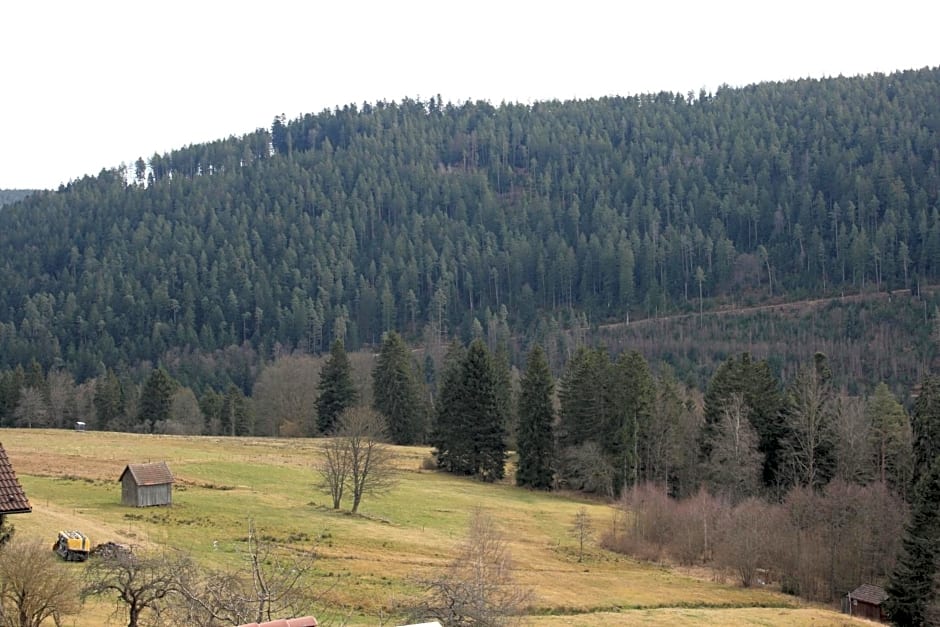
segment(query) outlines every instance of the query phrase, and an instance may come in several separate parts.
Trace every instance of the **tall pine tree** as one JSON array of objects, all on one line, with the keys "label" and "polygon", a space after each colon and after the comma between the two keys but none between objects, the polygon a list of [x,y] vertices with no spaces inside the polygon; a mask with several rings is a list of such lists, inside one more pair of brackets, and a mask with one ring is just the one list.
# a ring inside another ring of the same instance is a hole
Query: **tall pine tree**
[{"label": "tall pine tree", "polygon": [[628,485],[638,485],[641,479],[649,478],[645,471],[648,467],[651,414],[654,391],[654,383],[647,362],[636,350],[621,354],[611,372],[612,379],[609,393],[612,410],[605,431],[603,444],[616,471],[614,489],[616,493]]},{"label": "tall pine tree", "polygon": [[476,340],[470,345],[457,370],[451,366],[445,373],[439,404],[438,418],[434,438],[438,463],[441,467],[459,474],[475,475],[486,481],[494,481],[503,478],[505,471],[506,449],[505,414],[500,410],[499,385],[492,358],[482,340]]},{"label": "tall pine tree", "polygon": [[934,584],[940,557],[940,489],[940,377],[930,376],[923,381],[911,418],[913,434],[914,462],[911,493],[912,501],[912,516],[905,532],[901,554],[887,588],[886,612],[894,624],[916,626],[929,624],[927,609],[936,601],[937,593]]},{"label": "tall pine tree", "polygon": [[516,475],[516,485],[542,489],[551,489],[553,481],[553,468],[554,436],[553,432],[554,414],[552,399],[554,384],[545,355],[540,346],[536,345],[529,355],[525,372],[522,379],[517,412],[518,416],[517,445],[519,460]]},{"label": "tall pine tree", "polygon": [[461,402],[461,370],[466,351],[461,345],[454,343],[449,348],[444,361],[444,366],[440,374],[439,392],[436,403],[433,429],[431,433],[430,443],[434,448],[434,453],[438,467],[448,472],[466,474],[469,467],[470,449],[469,436],[458,430],[462,425],[460,413],[462,409]]},{"label": "tall pine tree", "polygon": [[351,367],[342,340],[338,339],[332,343],[330,356],[320,373],[319,394],[316,403],[318,428],[322,434],[332,434],[341,413],[356,402],[358,395],[352,380]]},{"label": "tall pine tree", "polygon": [[153,432],[154,426],[159,423],[164,422],[170,418],[171,400],[177,384],[161,366],[152,370],[141,392],[138,413],[138,422],[143,431],[149,433]]},{"label": "tall pine tree", "polygon": [[373,383],[373,408],[384,416],[392,442],[402,445],[420,444],[425,440],[427,428],[427,411],[423,390],[413,363],[403,339],[397,332],[388,332],[384,338],[377,361],[372,373]]},{"label": "tall pine tree", "polygon": [[934,461],[928,474],[924,475],[915,490],[911,519],[906,528],[901,551],[896,567],[890,578],[886,591],[889,597],[885,603],[887,615],[895,625],[918,626],[932,624],[927,617],[928,607],[937,600],[937,591],[934,584],[937,571],[937,561],[940,556],[940,512],[937,505],[940,501],[940,457]]}]

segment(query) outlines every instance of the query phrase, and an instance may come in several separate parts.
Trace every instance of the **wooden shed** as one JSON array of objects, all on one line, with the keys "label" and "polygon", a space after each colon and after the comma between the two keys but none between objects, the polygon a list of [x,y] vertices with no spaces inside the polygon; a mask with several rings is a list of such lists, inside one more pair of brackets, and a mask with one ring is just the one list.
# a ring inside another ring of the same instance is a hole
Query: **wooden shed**
[{"label": "wooden shed", "polygon": [[31,506],[21,485],[18,480],[2,444],[0,444],[0,521],[9,514],[31,513]]},{"label": "wooden shed", "polygon": [[889,597],[883,588],[869,584],[863,584],[846,595],[846,613],[873,621],[886,622],[887,618],[882,603]]},{"label": "wooden shed", "polygon": [[172,501],[172,487],[174,479],[165,461],[152,463],[128,464],[122,473],[119,480],[122,485],[122,504],[130,506],[141,507],[164,505],[170,505]]}]

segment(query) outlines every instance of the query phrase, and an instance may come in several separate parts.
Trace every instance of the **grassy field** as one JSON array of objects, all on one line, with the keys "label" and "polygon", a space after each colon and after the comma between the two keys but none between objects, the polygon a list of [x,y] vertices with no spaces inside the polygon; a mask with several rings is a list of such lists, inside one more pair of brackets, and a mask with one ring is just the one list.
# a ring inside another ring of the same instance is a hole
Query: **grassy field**
[{"label": "grassy field", "polygon": [[[417,593],[414,579],[448,563],[465,532],[470,513],[479,506],[492,516],[509,539],[519,581],[535,591],[528,624],[537,625],[842,625],[865,624],[822,608],[801,605],[795,598],[767,589],[746,589],[684,574],[664,566],[642,563],[591,546],[579,564],[576,541],[567,532],[579,507],[586,507],[598,531],[608,527],[614,511],[605,504],[564,495],[536,493],[505,485],[491,485],[419,469],[429,450],[422,448],[395,448],[400,472],[398,486],[386,496],[365,498],[358,516],[330,510],[328,496],[315,489],[318,441],[308,440],[156,436],[109,433],[10,429],[0,432],[2,443],[33,505],[33,513],[12,518],[18,533],[52,542],[59,528],[77,528],[89,535],[95,544],[107,541],[182,548],[206,565],[234,564],[239,558],[249,518],[264,537],[317,552],[316,584],[324,593],[320,617],[349,617],[352,624],[379,625],[379,617],[397,602]],[[121,506],[119,477],[126,463],[167,460],[176,478],[172,507],[134,509]],[[93,603],[72,625],[105,625],[111,606]]]}]

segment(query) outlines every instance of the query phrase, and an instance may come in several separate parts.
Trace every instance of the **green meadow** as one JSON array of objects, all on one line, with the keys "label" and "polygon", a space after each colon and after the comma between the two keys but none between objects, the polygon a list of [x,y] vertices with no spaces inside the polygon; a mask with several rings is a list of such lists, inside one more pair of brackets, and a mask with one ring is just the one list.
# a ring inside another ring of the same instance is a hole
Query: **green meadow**
[{"label": "green meadow", "polygon": [[[315,573],[309,583],[322,599],[316,613],[321,621],[362,625],[396,624],[387,618],[395,607],[420,593],[416,580],[444,566],[452,559],[474,508],[482,508],[497,522],[512,551],[518,581],[534,591],[526,624],[537,625],[828,625],[867,624],[818,606],[807,605],[771,589],[745,589],[703,573],[691,573],[665,565],[644,563],[603,550],[591,542],[579,563],[577,542],[568,531],[579,508],[586,507],[598,535],[608,528],[615,513],[611,505],[570,494],[536,493],[505,484],[488,484],[421,469],[429,449],[396,447],[397,485],[386,495],[366,496],[357,515],[331,509],[328,495],[318,489],[315,468],[321,442],[313,439],[265,439],[142,435],[118,433],[4,429],[1,441],[33,506],[33,513],[11,517],[18,534],[53,541],[59,528],[78,529],[90,536],[93,544],[111,541],[151,548],[172,548],[188,551],[201,565],[233,568],[240,563],[249,520],[262,538],[296,549],[316,552]],[[122,507],[119,477],[126,464],[162,460],[167,461],[176,479],[171,507],[137,508]],[[90,603],[81,615],[66,619],[68,625],[121,624],[119,617],[110,617],[114,606],[104,601]],[[63,561],[63,568],[83,568]]]}]

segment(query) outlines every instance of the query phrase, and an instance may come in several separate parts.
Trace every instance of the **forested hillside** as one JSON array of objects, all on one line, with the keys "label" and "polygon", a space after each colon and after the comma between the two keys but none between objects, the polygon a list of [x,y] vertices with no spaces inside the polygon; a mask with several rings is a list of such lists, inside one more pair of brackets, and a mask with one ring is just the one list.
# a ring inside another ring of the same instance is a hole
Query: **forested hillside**
[{"label": "forested hillside", "polygon": [[[378,344],[384,331],[396,328],[413,341],[433,342],[482,334],[499,340],[547,335],[562,329],[704,310],[746,298],[753,302],[874,290],[919,289],[940,279],[940,67],[886,75],[770,83],[700,94],[659,94],[525,105],[406,100],[349,106],[291,119],[279,115],[270,129],[182,149],[26,198],[0,211],[0,366],[8,368],[35,360],[45,369],[65,364],[80,381],[116,369],[193,354],[273,354],[276,349],[321,353],[338,337],[351,349]],[[249,393],[250,375],[210,382],[176,371],[190,386],[221,385],[234,380]]]}]

